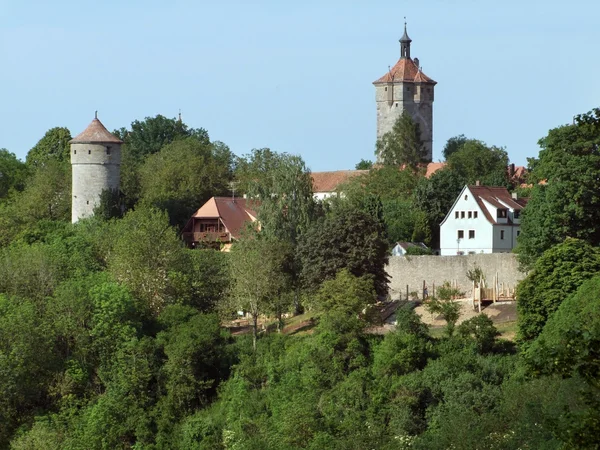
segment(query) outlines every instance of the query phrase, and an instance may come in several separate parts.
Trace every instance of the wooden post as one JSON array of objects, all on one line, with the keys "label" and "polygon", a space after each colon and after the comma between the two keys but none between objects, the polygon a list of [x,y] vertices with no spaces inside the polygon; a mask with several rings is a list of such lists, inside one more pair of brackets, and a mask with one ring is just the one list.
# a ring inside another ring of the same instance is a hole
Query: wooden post
[{"label": "wooden post", "polygon": [[476,294],[475,293],[475,282],[473,279],[472,284],[472,295],[473,309],[475,309]]},{"label": "wooden post", "polygon": [[409,301],[409,286],[407,283],[406,288],[406,301]]},{"label": "wooden post", "polygon": [[435,282],[433,282],[432,285],[432,295],[435,299]]},{"label": "wooden post", "polygon": [[422,298],[424,302],[425,299],[425,292],[426,284],[425,280],[423,280],[422,293]]}]

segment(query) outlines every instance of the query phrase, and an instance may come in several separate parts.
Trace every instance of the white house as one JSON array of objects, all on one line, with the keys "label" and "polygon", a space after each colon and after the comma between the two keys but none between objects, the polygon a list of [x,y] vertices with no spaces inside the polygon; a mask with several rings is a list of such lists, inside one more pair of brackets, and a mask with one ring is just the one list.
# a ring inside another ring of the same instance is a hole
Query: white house
[{"label": "white house", "polygon": [[483,253],[496,253],[511,252],[516,245],[518,236],[520,232],[520,214],[526,203],[526,199],[517,199],[515,195],[511,195],[506,188],[500,187],[474,186],[465,186],[440,226],[440,255],[457,255]]}]

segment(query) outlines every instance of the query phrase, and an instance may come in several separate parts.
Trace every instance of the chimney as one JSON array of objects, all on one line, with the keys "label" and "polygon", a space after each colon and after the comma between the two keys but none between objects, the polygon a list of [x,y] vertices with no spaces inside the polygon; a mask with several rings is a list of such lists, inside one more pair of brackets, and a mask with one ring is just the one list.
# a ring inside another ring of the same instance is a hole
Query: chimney
[{"label": "chimney", "polygon": [[476,181],[475,185],[478,186],[480,186],[480,180],[476,180]]},{"label": "chimney", "polygon": [[512,195],[512,199],[516,200],[518,199],[518,195],[517,192],[513,192],[511,195]]}]

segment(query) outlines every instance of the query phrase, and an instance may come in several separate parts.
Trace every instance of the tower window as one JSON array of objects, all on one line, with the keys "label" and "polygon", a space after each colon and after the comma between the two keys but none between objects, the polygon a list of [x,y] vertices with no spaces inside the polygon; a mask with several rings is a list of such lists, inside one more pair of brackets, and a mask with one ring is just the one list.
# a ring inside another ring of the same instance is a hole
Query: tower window
[{"label": "tower window", "polygon": [[73,153],[76,154],[76,150],[75,149]]},{"label": "tower window", "polygon": [[90,155],[91,154],[91,150],[88,150],[88,154]]},{"label": "tower window", "polygon": [[106,154],[109,155],[111,154],[111,147],[107,146],[106,149]]},{"label": "tower window", "polygon": [[86,201],[86,204],[89,205],[89,201],[90,200]]},{"label": "tower window", "polygon": [[387,89],[389,88],[385,87],[385,91],[389,90]]},{"label": "tower window", "polygon": [[398,107],[398,103],[395,103],[395,107]]}]

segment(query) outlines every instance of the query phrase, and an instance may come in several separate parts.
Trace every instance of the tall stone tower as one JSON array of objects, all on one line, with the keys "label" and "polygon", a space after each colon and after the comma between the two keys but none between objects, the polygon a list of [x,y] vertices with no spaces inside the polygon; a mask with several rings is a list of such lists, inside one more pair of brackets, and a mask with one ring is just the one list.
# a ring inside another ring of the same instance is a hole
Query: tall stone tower
[{"label": "tall stone tower", "polygon": [[120,181],[121,147],[122,141],[110,133],[98,119],[97,116],[83,132],[70,141],[70,146],[72,170],[72,222],[76,223],[79,219],[91,216],[100,199],[101,194],[103,190],[118,190]]},{"label": "tall stone tower", "polygon": [[405,110],[409,113],[415,122],[419,124],[423,144],[427,161],[432,161],[433,102],[434,98],[434,87],[437,83],[423,73],[417,58],[411,58],[411,40],[408,36],[405,22],[403,35],[400,41],[400,59],[386,74],[374,82],[376,93],[377,115],[377,139],[381,138],[385,133],[391,131],[396,120]]}]

